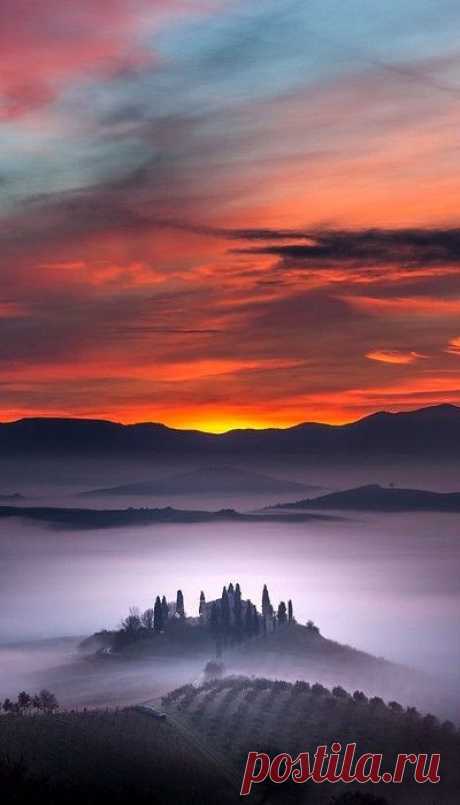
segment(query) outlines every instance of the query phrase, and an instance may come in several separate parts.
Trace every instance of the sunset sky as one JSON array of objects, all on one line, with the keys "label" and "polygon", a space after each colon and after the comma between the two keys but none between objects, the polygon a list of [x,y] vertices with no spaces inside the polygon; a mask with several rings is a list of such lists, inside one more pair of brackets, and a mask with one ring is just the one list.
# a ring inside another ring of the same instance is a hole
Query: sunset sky
[{"label": "sunset sky", "polygon": [[101,417],[128,422],[148,420],[218,431],[240,426],[285,426],[308,420],[341,423],[380,409],[401,410],[442,402],[460,403],[460,6],[457,0],[244,0],[2,0],[0,7],[0,121],[1,264],[0,420],[39,415]]}]

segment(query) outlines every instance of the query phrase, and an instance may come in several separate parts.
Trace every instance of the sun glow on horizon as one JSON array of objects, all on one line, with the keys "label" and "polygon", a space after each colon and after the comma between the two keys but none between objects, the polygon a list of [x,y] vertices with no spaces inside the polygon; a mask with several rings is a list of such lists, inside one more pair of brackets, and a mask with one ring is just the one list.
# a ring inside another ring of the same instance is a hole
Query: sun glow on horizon
[{"label": "sun glow on horizon", "polygon": [[197,430],[201,432],[215,434],[222,434],[236,430],[261,430],[273,427],[289,427],[289,425],[279,426],[274,425],[268,421],[261,421],[252,419],[248,417],[228,416],[221,416],[217,415],[203,418],[194,418],[178,423],[173,424],[170,426],[180,430]]}]

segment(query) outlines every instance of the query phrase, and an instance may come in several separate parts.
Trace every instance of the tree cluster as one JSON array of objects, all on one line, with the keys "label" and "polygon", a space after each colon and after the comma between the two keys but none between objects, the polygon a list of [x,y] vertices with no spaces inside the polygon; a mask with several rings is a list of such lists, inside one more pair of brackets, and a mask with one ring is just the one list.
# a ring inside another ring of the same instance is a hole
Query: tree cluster
[{"label": "tree cluster", "polygon": [[165,596],[156,596],[153,607],[147,609],[141,614],[137,607],[131,607],[128,615],[122,622],[118,636],[121,642],[129,642],[153,635],[166,632],[171,621],[182,621],[190,626],[200,626],[207,631],[216,642],[218,656],[225,646],[243,641],[274,630],[279,626],[291,624],[294,620],[292,601],[280,601],[276,609],[272,606],[267,586],[263,588],[261,613],[251,600],[242,598],[240,583],[224,586],[221,597],[207,604],[204,592],[200,592],[199,607],[199,620],[187,619],[185,611],[184,598],[182,591],[178,589],[175,603],[168,603]]},{"label": "tree cluster", "polygon": [[261,613],[259,613],[255,604],[249,599],[242,599],[240,584],[231,582],[228,587],[224,586],[221,597],[207,604],[203,591],[200,596],[199,612],[201,621],[209,630],[216,643],[216,655],[220,656],[223,648],[230,644],[238,643],[260,635],[266,635],[268,631],[273,631],[279,626],[283,626],[294,622],[292,601],[289,600],[287,608],[284,601],[280,602],[276,611],[271,604],[267,584],[263,587]]},{"label": "tree cluster", "polygon": [[59,709],[59,705],[55,695],[46,689],[42,689],[38,694],[30,694],[25,691],[21,691],[18,695],[15,701],[7,698],[0,704],[3,711],[10,714],[23,715],[33,712],[42,712],[50,714]]},{"label": "tree cluster", "polygon": [[142,614],[137,607],[130,607],[128,616],[122,620],[120,632],[128,639],[133,640],[151,633],[161,634],[166,630],[171,617],[175,617],[179,619],[185,619],[184,597],[182,591],[178,589],[175,604],[168,604],[166,597],[157,595],[155,599],[153,608],[147,608]]}]

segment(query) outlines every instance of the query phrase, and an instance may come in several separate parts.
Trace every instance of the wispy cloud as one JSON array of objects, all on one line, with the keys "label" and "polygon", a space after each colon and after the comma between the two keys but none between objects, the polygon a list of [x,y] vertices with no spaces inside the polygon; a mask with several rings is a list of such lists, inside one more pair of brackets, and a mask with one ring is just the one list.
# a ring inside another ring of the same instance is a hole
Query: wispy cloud
[{"label": "wispy cloud", "polygon": [[460,313],[460,298],[447,299],[438,297],[431,297],[427,295],[422,295],[415,297],[394,297],[382,298],[359,296],[343,296],[343,300],[353,308],[371,315],[392,318],[419,317],[429,319],[436,319],[442,317],[457,317]]},{"label": "wispy cloud", "polygon": [[404,365],[411,364],[420,359],[427,357],[414,351],[394,350],[377,349],[366,353],[368,359],[387,364]]}]

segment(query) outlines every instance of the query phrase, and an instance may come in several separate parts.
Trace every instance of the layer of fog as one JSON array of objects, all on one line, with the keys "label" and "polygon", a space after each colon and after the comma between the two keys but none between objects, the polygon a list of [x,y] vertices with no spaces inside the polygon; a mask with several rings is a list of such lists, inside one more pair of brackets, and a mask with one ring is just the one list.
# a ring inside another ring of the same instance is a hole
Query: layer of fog
[{"label": "layer of fog", "polygon": [[[77,532],[12,520],[0,520],[0,698],[45,684],[54,685],[63,703],[92,705],[135,701],[189,680],[200,670],[196,664],[137,664],[133,667],[102,669],[76,657],[76,640],[49,642],[50,638],[81,637],[103,628],[116,628],[130,606],[151,607],[157,592],[173,600],[178,587],[183,588],[188,614],[196,614],[201,588],[209,599],[220,595],[223,583],[239,579],[244,595],[260,605],[261,585],[268,583],[273,602],[292,597],[298,622],[314,619],[325,636],[387,658],[444,676],[454,677],[459,666],[458,618],[460,611],[460,524],[456,515],[357,515],[337,523],[278,523],[169,526]],[[283,496],[144,497],[78,498],[79,491],[159,478],[201,466],[196,460],[159,462],[153,465],[92,461],[51,462],[35,460],[27,464],[9,461],[3,472],[0,493],[19,492],[27,497],[20,505],[96,506],[106,508],[171,505],[180,508],[216,509],[229,506],[245,511],[291,498]],[[447,491],[459,490],[458,473],[446,467],[412,467],[407,464],[351,467],[309,466],[295,459],[288,464],[254,462],[253,470],[334,490],[374,482]],[[49,641],[32,645],[24,641]]]},{"label": "layer of fog", "polygon": [[[159,506],[172,505],[177,507],[212,508],[231,506],[247,510],[254,506],[271,504],[292,499],[292,495],[251,497],[244,493],[240,495],[202,496],[102,496],[98,498],[80,498],[79,493],[96,489],[161,479],[219,464],[219,459],[210,457],[183,459],[158,457],[150,462],[122,462],[110,460],[80,459],[59,460],[33,457],[25,462],[22,458],[0,461],[0,495],[19,493],[25,497],[27,505],[43,505],[96,507]],[[324,491],[333,491],[369,483],[394,484],[400,487],[422,488],[437,491],[460,491],[459,469],[457,465],[414,464],[402,459],[377,463],[370,461],[357,464],[336,466],[330,463],[308,462],[308,458],[293,456],[279,461],[266,459],[248,461],[246,457],[220,458],[220,464],[248,469],[278,478],[315,486]],[[305,496],[315,496],[307,490]]]},{"label": "layer of fog", "polygon": [[232,579],[240,581],[244,595],[259,603],[263,583],[268,583],[273,600],[292,598],[299,623],[313,618],[326,636],[394,660],[410,663],[426,669],[453,669],[460,661],[460,648],[457,637],[460,606],[460,577],[458,572],[460,555],[459,520],[455,515],[387,515],[358,516],[343,522],[306,524],[278,523],[168,526],[76,532],[49,528],[15,520],[2,521],[0,535],[0,643],[91,633],[99,629],[116,627],[131,605],[148,608],[158,592],[173,600],[178,587],[183,588],[188,612],[195,615],[201,588],[210,599],[220,594],[223,584]]}]

